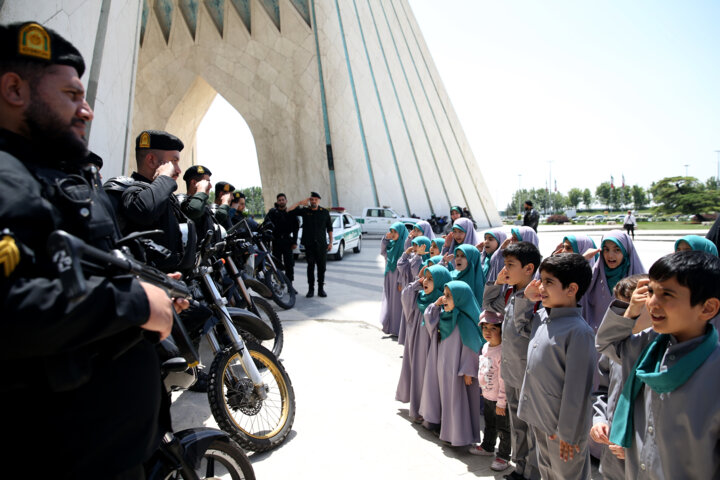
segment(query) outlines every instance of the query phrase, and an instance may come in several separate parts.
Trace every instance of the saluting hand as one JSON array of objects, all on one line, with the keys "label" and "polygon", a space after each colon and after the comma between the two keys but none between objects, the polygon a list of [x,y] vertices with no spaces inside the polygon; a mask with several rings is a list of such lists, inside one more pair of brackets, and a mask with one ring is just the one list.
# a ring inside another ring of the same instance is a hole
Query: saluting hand
[{"label": "saluting hand", "polygon": [[175,173],[175,166],[172,162],[168,162],[159,166],[155,171],[153,178],[153,180],[159,176],[164,175],[172,178]]},{"label": "saluting hand", "polygon": [[200,192],[206,193],[207,194],[210,190],[212,186],[209,180],[202,180],[197,183],[197,190]]},{"label": "saluting hand", "polygon": [[648,286],[650,281],[648,278],[639,280],[631,298],[629,306],[623,316],[627,318],[635,319],[641,315],[646,305],[646,301],[648,297]]},{"label": "saluting hand", "polygon": [[541,300],[540,287],[541,281],[537,279],[530,282],[525,289],[524,294],[525,298],[531,301],[536,302]]}]

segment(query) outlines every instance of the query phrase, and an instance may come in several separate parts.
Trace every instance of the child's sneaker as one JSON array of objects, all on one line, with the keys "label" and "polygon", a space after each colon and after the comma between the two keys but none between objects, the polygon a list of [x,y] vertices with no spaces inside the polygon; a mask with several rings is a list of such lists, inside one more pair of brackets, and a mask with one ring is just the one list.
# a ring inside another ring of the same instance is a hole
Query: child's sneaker
[{"label": "child's sneaker", "polygon": [[505,460],[499,457],[496,457],[490,467],[493,471],[503,471],[508,468],[509,465],[507,460]]},{"label": "child's sneaker", "polygon": [[480,445],[476,446],[471,446],[468,451],[472,454],[474,455],[485,456],[494,456],[496,452],[492,451],[487,451]]}]

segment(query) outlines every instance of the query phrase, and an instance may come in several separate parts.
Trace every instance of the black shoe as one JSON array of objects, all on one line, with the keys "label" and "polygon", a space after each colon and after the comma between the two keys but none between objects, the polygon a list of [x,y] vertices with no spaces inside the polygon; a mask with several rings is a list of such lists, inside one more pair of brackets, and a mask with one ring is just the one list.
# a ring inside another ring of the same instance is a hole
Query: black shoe
[{"label": "black shoe", "polygon": [[525,480],[525,477],[515,471],[514,471],[509,474],[503,476],[503,479],[510,480]]},{"label": "black shoe", "polygon": [[319,287],[318,292],[318,296],[321,297],[327,297],[327,293],[324,291],[323,287]]},{"label": "black shoe", "polygon": [[288,288],[291,293],[297,295],[298,293],[297,291],[292,284],[293,283],[290,283]]},{"label": "black shoe", "polygon": [[195,383],[189,387],[190,391],[202,393],[207,393],[208,391],[209,378],[208,374],[203,371],[198,370],[197,375],[197,379]]},{"label": "black shoe", "polygon": [[309,289],[306,295],[307,298],[310,298],[314,296],[314,289]]}]

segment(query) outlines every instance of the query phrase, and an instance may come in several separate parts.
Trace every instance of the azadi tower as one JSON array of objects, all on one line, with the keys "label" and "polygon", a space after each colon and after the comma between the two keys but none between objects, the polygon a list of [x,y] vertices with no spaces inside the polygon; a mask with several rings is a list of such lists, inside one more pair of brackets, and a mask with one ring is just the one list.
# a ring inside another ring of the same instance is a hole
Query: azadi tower
[{"label": "azadi tower", "polygon": [[[407,0],[0,0],[0,22],[36,20],[60,32],[80,48],[89,66],[85,78],[89,101],[97,113],[90,130],[90,148],[105,159],[104,177],[129,173],[134,167],[134,138],[143,129],[163,129],[178,135],[187,144],[182,156],[183,167],[196,163],[195,132],[216,94],[222,95],[242,115],[254,136],[266,206],[273,205],[275,192],[285,191],[291,200],[305,197],[312,190],[320,192],[326,205],[344,206],[353,214],[368,206],[391,206],[403,213],[448,215],[450,205],[468,206],[479,225],[499,225],[500,219]],[[229,150],[226,161],[239,161]]]}]

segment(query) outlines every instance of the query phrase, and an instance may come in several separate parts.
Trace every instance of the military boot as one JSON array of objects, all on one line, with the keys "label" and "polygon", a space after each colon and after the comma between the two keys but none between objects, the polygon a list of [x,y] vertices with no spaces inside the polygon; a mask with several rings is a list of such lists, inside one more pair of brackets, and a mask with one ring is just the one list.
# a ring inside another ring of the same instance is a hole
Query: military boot
[{"label": "military boot", "polygon": [[324,290],[323,285],[322,283],[318,283],[318,296],[321,297],[327,297],[327,293]]},{"label": "military boot", "polygon": [[314,287],[311,285],[308,290],[307,294],[306,295],[307,298],[310,298],[314,296]]}]

